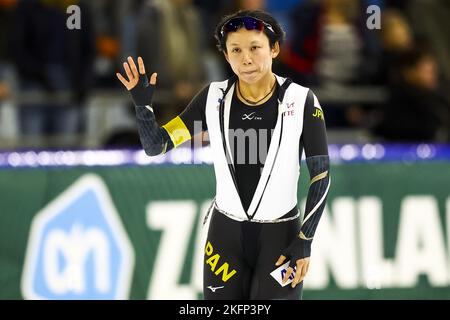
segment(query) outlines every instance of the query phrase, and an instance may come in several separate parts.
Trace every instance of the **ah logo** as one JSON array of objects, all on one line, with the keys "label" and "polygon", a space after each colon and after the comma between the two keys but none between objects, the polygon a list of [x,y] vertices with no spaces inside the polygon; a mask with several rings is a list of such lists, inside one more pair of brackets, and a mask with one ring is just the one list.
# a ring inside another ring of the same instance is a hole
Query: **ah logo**
[{"label": "ah logo", "polygon": [[120,218],[109,195],[107,188],[99,176],[89,174],[82,177],[38,213],[32,221],[21,284],[22,295],[28,299],[128,299],[134,264],[134,251],[121,222]]}]

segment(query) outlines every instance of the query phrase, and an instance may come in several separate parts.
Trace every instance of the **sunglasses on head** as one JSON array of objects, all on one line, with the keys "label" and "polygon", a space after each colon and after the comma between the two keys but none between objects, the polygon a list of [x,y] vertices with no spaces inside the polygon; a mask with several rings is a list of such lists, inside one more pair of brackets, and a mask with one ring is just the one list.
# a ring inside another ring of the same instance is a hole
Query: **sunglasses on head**
[{"label": "sunglasses on head", "polygon": [[243,26],[248,30],[255,30],[262,31],[265,27],[273,33],[275,33],[271,25],[263,21],[256,18],[246,16],[248,17],[240,17],[231,19],[226,22],[222,27],[220,32],[222,37],[227,33],[236,31]]}]

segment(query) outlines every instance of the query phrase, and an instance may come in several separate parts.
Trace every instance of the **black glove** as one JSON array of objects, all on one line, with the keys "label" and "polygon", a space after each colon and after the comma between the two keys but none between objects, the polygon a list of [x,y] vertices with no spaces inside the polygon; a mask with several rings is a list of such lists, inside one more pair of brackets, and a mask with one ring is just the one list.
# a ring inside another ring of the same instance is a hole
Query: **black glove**
[{"label": "black glove", "polygon": [[140,74],[139,79],[139,81],[134,88],[129,91],[135,105],[138,106],[142,106],[151,105],[155,87],[155,85],[150,85],[149,82],[148,77],[145,75]]},{"label": "black glove", "polygon": [[287,248],[283,250],[281,254],[286,257],[286,260],[290,260],[290,262],[289,266],[293,268],[296,266],[296,261],[310,256],[311,252],[311,246],[312,240],[305,240],[298,237],[296,237]]}]

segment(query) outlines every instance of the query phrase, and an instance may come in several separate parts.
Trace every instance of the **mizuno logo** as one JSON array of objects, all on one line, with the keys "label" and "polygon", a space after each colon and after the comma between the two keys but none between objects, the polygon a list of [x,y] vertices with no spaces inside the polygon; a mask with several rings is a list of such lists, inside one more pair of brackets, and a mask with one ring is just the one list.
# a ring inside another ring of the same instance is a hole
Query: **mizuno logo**
[{"label": "mizuno logo", "polygon": [[224,288],[224,286],[216,287],[209,286],[206,288],[210,289],[214,294],[215,292],[215,291],[219,289]]},{"label": "mizuno logo", "polygon": [[256,117],[255,114],[257,112],[253,112],[249,114],[245,114],[242,116],[242,120],[253,120],[253,119],[257,120],[261,120],[261,117]]}]

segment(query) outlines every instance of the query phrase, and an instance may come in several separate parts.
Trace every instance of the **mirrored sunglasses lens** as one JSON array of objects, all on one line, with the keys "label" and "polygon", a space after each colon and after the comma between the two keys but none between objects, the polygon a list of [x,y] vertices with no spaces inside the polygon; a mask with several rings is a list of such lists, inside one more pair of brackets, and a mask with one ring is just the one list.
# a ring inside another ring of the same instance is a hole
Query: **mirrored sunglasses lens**
[{"label": "mirrored sunglasses lens", "polygon": [[263,23],[260,21],[250,17],[245,17],[242,19],[246,29],[249,30],[257,30],[262,31],[263,29]]},{"label": "mirrored sunglasses lens", "polygon": [[222,30],[224,30],[221,32],[234,32],[238,30],[243,24],[247,30],[255,30],[262,31],[264,28],[264,23],[261,21],[251,17],[244,17],[242,18],[236,18],[231,20],[225,24]]},{"label": "mirrored sunglasses lens", "polygon": [[240,26],[242,24],[242,20],[240,18],[238,19],[234,19],[226,23],[224,27],[224,31],[227,32],[232,32],[237,31],[237,30]]}]

